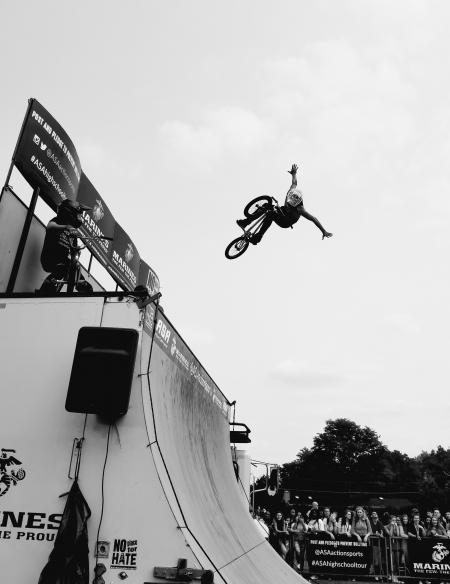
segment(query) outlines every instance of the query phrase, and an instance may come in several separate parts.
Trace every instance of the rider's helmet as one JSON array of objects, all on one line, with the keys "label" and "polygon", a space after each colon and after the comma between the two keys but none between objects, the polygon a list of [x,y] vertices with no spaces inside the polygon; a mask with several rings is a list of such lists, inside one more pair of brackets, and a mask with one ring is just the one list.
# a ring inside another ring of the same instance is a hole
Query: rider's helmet
[{"label": "rider's helmet", "polygon": [[82,224],[82,219],[81,215],[82,211],[92,209],[76,201],[70,199],[66,199],[61,202],[58,208],[58,217],[65,222],[70,225],[76,228],[80,227]]}]

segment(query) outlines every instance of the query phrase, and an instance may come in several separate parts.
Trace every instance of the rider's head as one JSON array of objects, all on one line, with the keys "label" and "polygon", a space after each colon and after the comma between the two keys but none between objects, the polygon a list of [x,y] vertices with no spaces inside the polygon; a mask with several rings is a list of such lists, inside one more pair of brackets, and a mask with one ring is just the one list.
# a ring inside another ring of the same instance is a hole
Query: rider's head
[{"label": "rider's head", "polygon": [[64,222],[76,228],[80,227],[82,224],[82,211],[90,209],[90,208],[83,205],[78,202],[67,199],[63,200],[58,208],[58,217]]}]

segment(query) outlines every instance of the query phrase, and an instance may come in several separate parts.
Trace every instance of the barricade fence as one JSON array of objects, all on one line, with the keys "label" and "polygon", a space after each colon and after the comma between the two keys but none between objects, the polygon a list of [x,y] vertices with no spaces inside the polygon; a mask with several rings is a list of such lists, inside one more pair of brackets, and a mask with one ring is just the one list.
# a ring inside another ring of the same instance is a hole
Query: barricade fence
[{"label": "barricade fence", "polygon": [[327,533],[307,534],[302,538],[296,538],[291,535],[284,543],[284,550],[277,538],[269,540],[279,553],[286,556],[286,560],[292,567],[306,576],[312,576],[353,580],[365,578],[380,581],[405,582],[409,580],[419,582],[435,581],[450,582],[450,539],[436,537],[419,539],[396,537],[388,537],[370,536],[367,542],[350,539],[329,539]]}]

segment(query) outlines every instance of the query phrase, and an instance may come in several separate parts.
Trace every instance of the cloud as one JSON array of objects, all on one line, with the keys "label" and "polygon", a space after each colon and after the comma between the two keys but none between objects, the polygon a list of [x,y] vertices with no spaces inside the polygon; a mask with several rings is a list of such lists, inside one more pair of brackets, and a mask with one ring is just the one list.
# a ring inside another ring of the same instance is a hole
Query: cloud
[{"label": "cloud", "polygon": [[421,326],[417,319],[410,314],[404,313],[394,313],[386,316],[383,320],[385,324],[392,328],[407,334],[417,333],[421,331]]},{"label": "cloud", "polygon": [[262,147],[270,137],[270,128],[267,122],[251,111],[236,107],[223,107],[209,110],[197,123],[190,123],[177,120],[167,121],[161,125],[159,132],[165,152],[169,159],[175,157],[177,161],[182,160],[187,164],[203,170],[224,156],[232,156],[240,158],[246,158]]},{"label": "cloud", "polygon": [[109,163],[110,154],[107,153],[106,149],[97,142],[93,140],[86,139],[81,141],[77,147],[77,151],[80,157],[81,163],[91,169],[95,169]]},{"label": "cloud", "polygon": [[277,381],[282,382],[288,385],[298,387],[298,389],[303,389],[314,388],[316,389],[325,388],[323,389],[332,388],[343,383],[344,379],[338,375],[321,370],[320,371],[309,367],[304,363],[292,360],[284,360],[274,367],[269,373],[269,377]]},{"label": "cloud", "polygon": [[345,147],[352,156],[358,153],[361,144],[368,143],[372,149],[377,145],[389,149],[398,149],[409,143],[413,135],[413,121],[410,110],[416,100],[416,92],[394,60],[386,58],[373,59],[369,52],[358,51],[351,44],[344,41],[329,41],[310,44],[301,57],[269,60],[265,63],[265,74],[272,84],[271,94],[267,101],[267,109],[279,122],[290,123],[294,120],[297,127],[311,134],[319,144],[329,144],[335,150],[338,144],[340,152]]},{"label": "cloud", "polygon": [[194,324],[187,324],[182,328],[183,332],[183,336],[188,344],[193,346],[206,345],[208,346],[216,342],[216,335],[212,331]]}]

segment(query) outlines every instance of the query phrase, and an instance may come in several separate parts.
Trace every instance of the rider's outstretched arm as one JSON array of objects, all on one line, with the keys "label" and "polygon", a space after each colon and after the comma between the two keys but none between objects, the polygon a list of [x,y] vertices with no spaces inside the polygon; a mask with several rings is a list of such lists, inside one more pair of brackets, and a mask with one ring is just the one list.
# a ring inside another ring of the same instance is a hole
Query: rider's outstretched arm
[{"label": "rider's outstretched arm", "polygon": [[319,228],[322,233],[322,239],[326,237],[331,237],[332,233],[327,232],[316,217],[313,216],[309,213],[302,207],[301,211],[301,215],[310,221],[311,221]]},{"label": "rider's outstretched arm", "polygon": [[292,176],[292,183],[290,188],[289,191],[297,186],[297,177],[298,165],[294,164],[293,164],[290,170],[286,171]]},{"label": "rider's outstretched arm", "polygon": [[50,221],[47,226],[47,231],[53,230],[54,231],[61,231],[68,230],[74,233],[78,233],[77,229],[72,226],[68,224],[63,224],[57,223],[54,221]]}]

